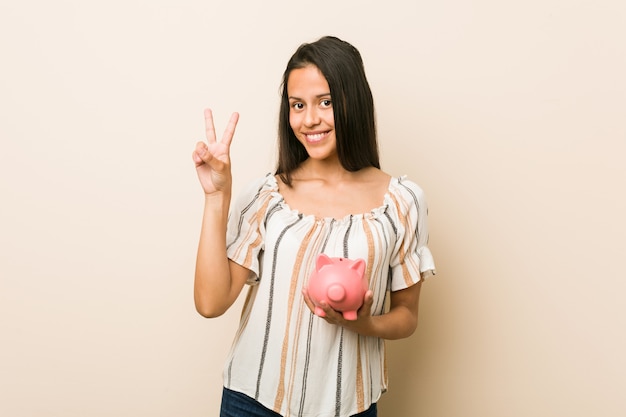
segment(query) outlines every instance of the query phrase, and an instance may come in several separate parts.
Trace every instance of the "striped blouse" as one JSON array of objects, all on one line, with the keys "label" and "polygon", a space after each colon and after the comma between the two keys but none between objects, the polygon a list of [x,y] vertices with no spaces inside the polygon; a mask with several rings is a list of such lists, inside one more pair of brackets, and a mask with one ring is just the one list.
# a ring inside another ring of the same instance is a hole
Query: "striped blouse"
[{"label": "striped blouse", "polygon": [[434,261],[428,248],[427,209],[423,192],[419,186],[403,177],[391,179],[382,205],[367,213],[350,215],[340,219],[320,218],[300,213],[287,205],[279,192],[276,178],[270,174],[251,183],[234,202],[229,216],[227,238],[227,257],[251,271],[248,294],[244,304],[240,323],[224,368],[224,385],[229,389],[244,393],[283,416],[314,417],[350,416],[365,410],[387,390],[387,374],[384,340],[374,337],[366,337],[329,323],[312,314],[304,302],[301,292],[314,268],[316,257],[320,252],[332,257],[361,258],[366,261],[366,275],[375,296],[371,314],[378,315],[385,313],[386,293],[406,288],[418,282],[426,271],[434,272]]}]

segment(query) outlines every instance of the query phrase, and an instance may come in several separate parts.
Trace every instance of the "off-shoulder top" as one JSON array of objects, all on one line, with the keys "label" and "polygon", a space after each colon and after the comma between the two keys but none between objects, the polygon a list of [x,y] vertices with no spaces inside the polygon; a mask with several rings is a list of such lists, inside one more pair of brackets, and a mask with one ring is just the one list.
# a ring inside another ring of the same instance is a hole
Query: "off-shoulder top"
[{"label": "off-shoulder top", "polygon": [[427,208],[423,190],[405,177],[392,177],[381,205],[368,212],[349,215],[342,218],[320,218],[302,213],[289,207],[280,193],[276,178],[270,174],[254,181],[240,194],[231,207],[227,231],[227,254],[230,259],[250,270],[249,287],[239,326],[224,368],[224,384],[226,388],[244,393],[283,416],[318,417],[349,416],[367,409],[387,388],[387,374],[384,339],[363,336],[327,322],[312,314],[304,302],[301,292],[314,269],[316,256],[322,252],[331,257],[361,258],[366,261],[365,273],[374,296],[372,315],[384,314],[387,292],[409,288],[435,269],[434,260],[428,247]]}]

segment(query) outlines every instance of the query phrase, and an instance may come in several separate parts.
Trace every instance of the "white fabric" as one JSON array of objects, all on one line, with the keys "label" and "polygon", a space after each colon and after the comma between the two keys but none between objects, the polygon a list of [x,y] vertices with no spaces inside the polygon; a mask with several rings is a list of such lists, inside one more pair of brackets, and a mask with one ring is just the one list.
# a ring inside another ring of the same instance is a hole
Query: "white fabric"
[{"label": "white fabric", "polygon": [[428,248],[427,209],[422,189],[404,177],[391,179],[383,204],[367,213],[351,215],[341,219],[319,218],[299,213],[288,206],[280,195],[276,178],[270,174],[253,182],[234,203],[229,218],[227,241],[229,258],[251,270],[249,293],[243,309],[240,325],[224,369],[224,383],[227,388],[244,393],[284,416],[318,417],[349,416],[367,409],[388,387],[383,339],[365,337],[326,322],[309,311],[300,294],[314,268],[316,255],[323,252],[332,257],[361,258],[366,261],[366,274],[374,294],[373,315],[384,314],[386,292],[404,289],[418,282],[422,274],[434,272],[434,260]]}]

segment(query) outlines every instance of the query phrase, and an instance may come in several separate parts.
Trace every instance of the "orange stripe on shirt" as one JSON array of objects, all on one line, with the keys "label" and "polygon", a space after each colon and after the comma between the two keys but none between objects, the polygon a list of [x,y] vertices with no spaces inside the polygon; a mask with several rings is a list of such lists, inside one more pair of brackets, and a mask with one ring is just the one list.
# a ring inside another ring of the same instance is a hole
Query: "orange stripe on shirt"
[{"label": "orange stripe on shirt", "polygon": [[309,243],[312,237],[318,229],[316,222],[313,227],[308,231],[301,243],[294,261],[294,269],[292,274],[288,300],[287,319],[285,326],[285,331],[283,341],[281,356],[280,371],[278,385],[274,407],[274,411],[278,412],[281,408],[285,395],[285,375],[287,356],[289,344],[289,334],[292,312],[295,298],[296,290],[298,286],[298,278],[303,262],[305,252],[309,249]]}]

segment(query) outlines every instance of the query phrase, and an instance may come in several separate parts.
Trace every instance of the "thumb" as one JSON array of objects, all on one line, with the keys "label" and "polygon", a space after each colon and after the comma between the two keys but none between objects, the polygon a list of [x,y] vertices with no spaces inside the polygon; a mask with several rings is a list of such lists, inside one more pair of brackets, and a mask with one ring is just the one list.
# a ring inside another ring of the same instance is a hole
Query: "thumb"
[{"label": "thumb", "polygon": [[206,162],[204,158],[208,152],[207,146],[202,142],[198,142],[192,154],[192,158],[196,166],[200,166]]},{"label": "thumb", "polygon": [[[223,171],[225,166],[226,166],[226,162],[215,156],[209,149],[206,144],[202,142],[198,142],[196,149],[193,154],[193,158],[197,168],[202,165],[207,165],[213,170],[218,172]],[[228,156],[225,157],[228,159]]]},{"label": "thumb", "polygon": [[365,293],[364,297],[364,301],[362,306],[360,310],[362,310],[367,313],[369,313],[373,304],[373,291],[369,290]]}]

